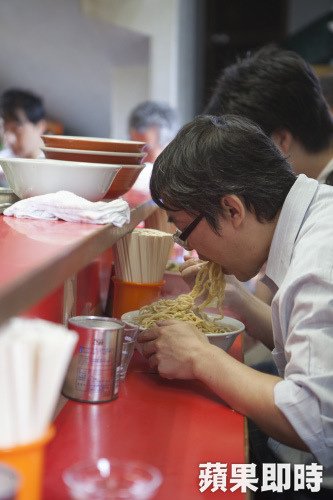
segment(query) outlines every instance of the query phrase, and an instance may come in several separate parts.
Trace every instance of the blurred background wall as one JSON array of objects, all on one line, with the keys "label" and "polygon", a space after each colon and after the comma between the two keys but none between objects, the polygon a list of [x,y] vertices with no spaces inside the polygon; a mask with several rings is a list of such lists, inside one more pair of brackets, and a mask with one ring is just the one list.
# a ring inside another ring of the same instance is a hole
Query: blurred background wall
[{"label": "blurred background wall", "polygon": [[239,55],[269,42],[276,41],[306,54],[307,45],[312,46],[311,63],[329,66],[332,62],[329,31],[325,37],[317,37],[326,30],[332,16],[333,0],[188,0],[0,0],[0,92],[11,87],[19,87],[32,90],[42,95],[49,115],[64,124],[65,133],[79,135],[126,137],[128,112],[138,103],[146,99],[157,99],[167,101],[178,109],[182,124],[202,111],[219,71]]}]

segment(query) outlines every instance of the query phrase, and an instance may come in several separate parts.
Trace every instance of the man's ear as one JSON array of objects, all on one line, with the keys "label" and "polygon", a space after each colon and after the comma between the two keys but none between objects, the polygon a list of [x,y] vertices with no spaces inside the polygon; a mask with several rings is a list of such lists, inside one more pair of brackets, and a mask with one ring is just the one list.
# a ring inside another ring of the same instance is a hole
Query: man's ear
[{"label": "man's ear", "polygon": [[239,196],[233,195],[225,195],[221,200],[221,206],[223,209],[224,217],[229,220],[235,228],[239,227],[242,223],[245,217],[246,213],[245,208],[243,202]]},{"label": "man's ear", "polygon": [[293,141],[293,137],[290,131],[286,129],[280,129],[282,130],[277,130],[272,133],[271,138],[275,144],[284,155],[289,155],[290,153]]}]

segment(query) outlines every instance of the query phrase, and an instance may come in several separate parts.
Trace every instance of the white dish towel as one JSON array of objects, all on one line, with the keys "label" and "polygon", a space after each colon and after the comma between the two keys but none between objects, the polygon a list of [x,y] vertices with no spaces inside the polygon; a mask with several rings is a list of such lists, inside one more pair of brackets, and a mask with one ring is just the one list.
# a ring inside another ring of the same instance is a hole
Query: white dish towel
[{"label": "white dish towel", "polygon": [[96,202],[92,202],[67,191],[59,191],[57,192],[23,199],[15,203],[6,209],[3,214],[7,216],[13,216],[19,218],[26,218],[50,220],[56,220],[60,219],[65,221],[98,224],[106,224],[111,223],[117,227],[121,227],[130,220],[130,211],[128,203],[124,200],[120,198],[107,202],[100,201]]}]

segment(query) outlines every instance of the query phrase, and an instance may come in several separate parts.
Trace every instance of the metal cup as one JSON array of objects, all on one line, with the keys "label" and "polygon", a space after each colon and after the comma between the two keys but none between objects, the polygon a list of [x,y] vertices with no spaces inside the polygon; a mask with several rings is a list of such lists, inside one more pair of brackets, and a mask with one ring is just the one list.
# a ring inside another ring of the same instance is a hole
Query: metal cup
[{"label": "metal cup", "polygon": [[68,328],[76,331],[79,335],[79,339],[66,376],[62,391],[65,396],[72,399],[84,402],[91,402],[96,403],[110,401],[118,397],[119,381],[119,369],[121,363],[122,347],[125,323],[113,318],[94,316],[78,316],[68,319]]}]

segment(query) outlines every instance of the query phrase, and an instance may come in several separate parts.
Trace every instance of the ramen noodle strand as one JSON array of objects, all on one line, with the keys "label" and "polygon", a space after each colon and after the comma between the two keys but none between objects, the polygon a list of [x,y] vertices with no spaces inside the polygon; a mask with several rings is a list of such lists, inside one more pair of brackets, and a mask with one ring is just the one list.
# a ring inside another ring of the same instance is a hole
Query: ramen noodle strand
[{"label": "ramen noodle strand", "polygon": [[151,327],[158,321],[169,319],[177,319],[188,322],[195,325],[198,329],[205,333],[219,333],[228,331],[228,327],[224,327],[209,319],[203,310],[206,306],[214,301],[220,306],[224,300],[225,278],[220,266],[216,263],[208,262],[200,268],[196,278],[195,284],[191,292],[187,294],[183,294],[174,299],[163,299],[141,308],[138,315],[135,319],[139,325],[145,328]]}]

